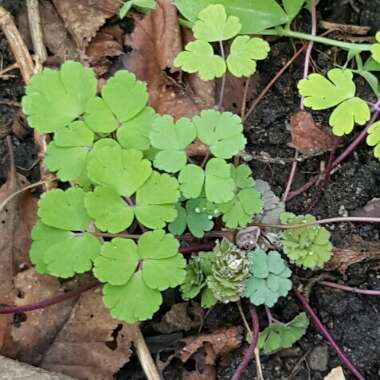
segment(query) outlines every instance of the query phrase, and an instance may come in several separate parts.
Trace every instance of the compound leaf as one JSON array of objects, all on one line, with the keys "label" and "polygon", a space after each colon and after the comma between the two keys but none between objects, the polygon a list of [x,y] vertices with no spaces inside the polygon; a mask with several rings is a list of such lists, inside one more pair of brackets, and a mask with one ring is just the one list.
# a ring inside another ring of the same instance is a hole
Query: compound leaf
[{"label": "compound leaf", "polygon": [[236,36],[241,31],[241,25],[237,16],[227,16],[224,6],[220,4],[210,5],[200,11],[198,15],[198,19],[193,26],[193,32],[196,39],[211,42],[228,40]]},{"label": "compound leaf", "polygon": [[143,158],[142,152],[134,149],[125,150],[117,146],[112,147],[107,146],[97,149],[92,155],[87,166],[87,170],[90,180],[97,184],[104,185],[114,188],[119,195],[124,195],[131,196],[145,183],[152,173],[151,165],[149,161]]},{"label": "compound leaf", "polygon": [[121,127],[116,130],[117,138],[121,146],[126,149],[134,148],[143,151],[147,150],[151,147],[150,142],[149,136],[152,126],[154,120],[157,115],[154,110],[150,107],[145,107],[140,113],[133,118],[123,123]]},{"label": "compound leaf", "polygon": [[177,215],[175,219],[168,225],[168,231],[174,235],[182,235],[185,230],[186,230],[187,224],[187,214],[186,209],[179,205],[176,206]]},{"label": "compound leaf", "polygon": [[115,238],[110,242],[104,243],[101,249],[100,255],[95,259],[93,272],[96,278],[103,282],[106,282],[112,285],[123,285],[127,283],[134,273],[138,264],[139,258],[136,245],[131,239]]},{"label": "compound leaf", "polygon": [[380,159],[380,122],[375,122],[377,123],[372,124],[368,130],[367,143],[370,146],[376,147],[374,149],[374,153],[375,157]]},{"label": "compound leaf", "polygon": [[237,187],[240,189],[251,188],[255,186],[255,182],[252,177],[252,173],[251,170],[248,165],[244,164],[242,164],[238,166],[231,165],[231,174]]},{"label": "compound leaf", "polygon": [[188,43],[185,47],[185,51],[180,52],[177,56],[174,62],[175,66],[180,68],[184,71],[190,73],[198,73],[200,78],[205,81],[207,81],[222,77],[226,71],[226,64],[222,57],[215,54],[213,48],[208,42],[197,40]]},{"label": "compound leaf", "polygon": [[179,242],[175,239],[173,235],[167,234],[162,230],[156,230],[145,233],[141,237],[138,243],[139,255],[142,259],[147,260],[153,260],[166,259],[174,256],[178,254]]},{"label": "compound leaf", "polygon": [[380,32],[377,32],[376,35],[376,39],[377,43],[373,44],[371,51],[372,57],[375,61],[380,62]]},{"label": "compound leaf", "polygon": [[289,17],[289,22],[295,18],[301,10],[305,2],[305,0],[282,0],[283,6],[285,10]]},{"label": "compound leaf", "polygon": [[95,226],[102,231],[107,231],[111,233],[118,233],[125,230],[130,227],[134,219],[133,209],[129,207],[126,203],[114,189],[104,186],[97,186],[94,191],[86,194],[85,200],[85,204],[88,214],[95,219]]},{"label": "compound leaf", "polygon": [[137,219],[144,225],[149,228],[163,228],[166,222],[170,222],[174,220],[177,214],[174,204],[178,201],[180,194],[178,188],[178,183],[176,179],[166,174],[160,174],[154,171],[153,173],[143,186],[137,191],[136,198],[136,206],[134,209]]},{"label": "compound leaf", "polygon": [[237,77],[248,77],[254,74],[256,70],[256,61],[261,60],[266,58],[270,49],[269,44],[261,38],[251,38],[248,36],[238,36],[232,42],[229,55],[227,58],[227,67],[232,74]]},{"label": "compound leaf", "polygon": [[197,129],[198,136],[201,141],[209,146],[211,152],[215,157],[227,159],[232,157],[245,147],[246,140],[243,134],[243,126],[239,117],[229,112],[220,112],[213,110],[203,110],[199,116],[194,117],[193,122]]},{"label": "compound leaf", "polygon": [[154,121],[150,135],[150,139],[152,146],[158,149],[159,151],[155,157],[154,164],[159,169],[172,173],[178,172],[180,170],[186,165],[187,157],[185,149],[188,145],[192,143],[196,136],[196,129],[189,119],[185,118],[181,118],[176,123],[171,115],[167,115],[157,117]]},{"label": "compound leaf", "polygon": [[205,191],[207,200],[216,203],[222,203],[227,202],[233,199],[236,186],[232,177],[231,176],[231,167],[225,160],[218,158],[213,158],[208,161],[205,170]]},{"label": "compound leaf", "polygon": [[84,67],[80,63],[72,61],[66,61],[59,70],[45,69],[39,73],[34,75],[26,88],[26,94],[22,100],[23,112],[27,115],[27,119],[30,126],[42,133],[48,133],[55,132],[61,128],[67,126],[78,117],[84,113],[87,102],[96,95],[96,80],[93,71]]},{"label": "compound leaf", "polygon": [[345,100],[353,98],[355,95],[356,88],[353,79],[353,73],[349,70],[336,68],[329,71],[327,74],[328,79],[319,74],[312,73],[305,79],[301,80],[298,84],[298,88],[301,95],[305,97],[305,106],[309,107],[315,110],[320,110],[334,107]]},{"label": "compound leaf", "polygon": [[49,226],[64,230],[75,231],[82,231],[86,230],[90,222],[90,218],[87,213],[84,203],[85,192],[80,188],[71,188],[65,191],[59,189],[55,189],[47,192],[42,195],[38,203],[38,215],[43,223]]},{"label": "compound leaf", "polygon": [[159,290],[149,288],[143,280],[141,271],[137,271],[125,285],[117,286],[106,284],[103,289],[103,299],[105,304],[110,310],[112,317],[116,319],[123,320],[131,324],[141,320],[150,319],[159,308],[162,302],[162,297]]},{"label": "compound leaf", "polygon": [[285,324],[280,322],[276,322],[271,324],[265,329],[260,333],[258,343],[258,348],[264,352],[265,354],[269,354],[273,352],[281,349],[288,348],[292,347],[294,343],[298,341],[306,332],[307,328],[309,324],[309,321],[305,313],[300,313],[291,321]]},{"label": "compound leaf", "polygon": [[55,134],[54,138],[54,142],[57,146],[62,147],[92,147],[94,139],[94,134],[83,121],[74,121],[66,127],[59,128]]},{"label": "compound leaf", "polygon": [[88,101],[85,112],[84,120],[91,130],[97,133],[110,133],[118,128],[118,123],[111,110],[103,99],[99,97],[94,97]]},{"label": "compound leaf", "polygon": [[102,89],[101,93],[104,100],[113,113],[117,118],[119,122],[124,122],[133,118],[146,106],[148,99],[148,94],[146,86],[143,82],[137,80],[134,74],[125,70],[120,70],[113,77],[108,80],[106,84]]},{"label": "compound leaf", "polygon": [[192,164],[187,165],[180,171],[178,179],[181,192],[184,197],[188,199],[192,198],[196,198],[200,196],[203,187],[205,175],[203,169],[199,166]]},{"label": "compound leaf", "polygon": [[333,129],[333,133],[338,136],[343,136],[344,134],[348,134],[352,132],[355,123],[360,125],[364,125],[370,118],[370,110],[367,103],[363,100],[355,96],[354,98],[347,100],[340,104],[335,109],[330,116],[329,122]]}]

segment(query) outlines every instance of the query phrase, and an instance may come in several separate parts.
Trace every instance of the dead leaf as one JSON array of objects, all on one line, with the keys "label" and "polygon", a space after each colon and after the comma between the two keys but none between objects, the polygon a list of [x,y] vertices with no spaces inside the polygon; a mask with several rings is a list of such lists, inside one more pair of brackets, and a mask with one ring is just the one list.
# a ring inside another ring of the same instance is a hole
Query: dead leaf
[{"label": "dead leaf", "polygon": [[324,152],[332,149],[336,146],[337,138],[333,136],[315,123],[311,114],[305,111],[299,111],[291,116],[290,124],[291,128],[292,146],[302,154],[311,155]]},{"label": "dead leaf", "polygon": [[189,331],[197,328],[201,325],[203,317],[203,310],[200,305],[194,302],[191,303],[185,302],[173,305],[169,311],[164,315],[160,322],[154,325],[154,329],[159,332],[165,334],[170,334],[174,332],[183,331]]},{"label": "dead leaf", "polygon": [[339,366],[339,367],[334,368],[325,378],[324,376],[324,380],[345,380],[344,372],[343,371],[342,367]]},{"label": "dead leaf", "polygon": [[184,372],[183,376],[182,377],[183,380],[211,380],[216,379],[216,374],[217,376],[216,370],[214,366],[206,365],[202,371],[197,370],[189,372]]},{"label": "dead leaf", "polygon": [[[52,306],[25,314],[23,322],[18,323],[14,323],[12,327],[12,334],[13,340],[17,346],[17,358],[21,361],[34,365],[38,365],[42,360],[44,355],[49,348],[52,342],[68,318],[77,299],[71,299]],[[18,295],[15,300],[15,305],[20,306],[35,303],[58,295],[64,291],[58,279],[54,277],[38,274],[33,268],[18,274],[15,279],[15,285]]]},{"label": "dead leaf", "polygon": [[225,327],[218,329],[211,333],[197,336],[191,336],[180,341],[184,343],[184,347],[179,351],[178,355],[182,362],[186,362],[194,354],[200,349],[209,344],[216,356],[223,355],[240,347],[243,339],[241,326],[232,326],[230,327]]},{"label": "dead leaf", "polygon": [[115,15],[120,7],[121,3],[119,0],[78,0],[74,1],[70,0],[53,0],[53,2],[59,15],[64,22],[65,26],[70,33],[79,49],[83,51],[87,46],[101,26],[104,24],[107,19]]},{"label": "dead leaf", "polygon": [[50,348],[46,353],[41,363],[42,368],[66,374],[79,379],[104,380],[113,379],[113,375],[129,360],[131,343],[125,325],[111,318],[109,311],[104,306],[100,289],[93,289],[83,294],[73,309],[69,318],[56,337]]},{"label": "dead leaf", "polygon": [[325,270],[330,271],[338,271],[344,275],[349,266],[360,262],[372,260],[376,259],[380,259],[380,243],[376,241],[372,242],[363,240],[359,237],[354,237],[354,238],[349,248],[345,249],[341,248],[333,248],[333,253],[332,257],[328,263],[324,267]]},{"label": "dead leaf", "polygon": [[364,206],[365,207],[352,211],[354,212],[350,212],[350,216],[359,217],[380,217],[380,198],[375,198],[371,200]]},{"label": "dead leaf", "polygon": [[[182,39],[179,27],[176,8],[171,0],[158,0],[156,9],[148,13],[142,20],[135,17],[135,28],[132,34],[126,38],[125,43],[133,48],[132,52],[123,58],[123,63],[126,68],[136,74],[137,78],[147,83],[150,97],[149,103],[157,112],[170,114],[177,119],[184,116],[191,117],[198,113],[201,109],[213,107],[215,103],[214,94],[214,81],[204,82],[194,75],[184,75],[183,80],[172,74],[175,70],[173,66],[174,57],[182,50]],[[184,32],[184,40],[190,39],[188,32]]]}]

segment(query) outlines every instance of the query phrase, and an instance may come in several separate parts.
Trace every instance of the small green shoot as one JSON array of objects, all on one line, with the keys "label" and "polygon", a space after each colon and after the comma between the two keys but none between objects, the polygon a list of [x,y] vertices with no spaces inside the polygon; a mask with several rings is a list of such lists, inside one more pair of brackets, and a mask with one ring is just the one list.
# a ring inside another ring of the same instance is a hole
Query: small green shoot
[{"label": "small green shoot", "polygon": [[368,130],[367,143],[370,146],[374,147],[374,156],[380,160],[380,122],[376,122],[370,126]]},{"label": "small green shoot", "polygon": [[155,0],[129,0],[124,2],[119,11],[119,18],[122,19],[126,16],[132,7],[135,7],[140,8],[144,10],[148,10],[155,9],[156,5],[156,4]]}]

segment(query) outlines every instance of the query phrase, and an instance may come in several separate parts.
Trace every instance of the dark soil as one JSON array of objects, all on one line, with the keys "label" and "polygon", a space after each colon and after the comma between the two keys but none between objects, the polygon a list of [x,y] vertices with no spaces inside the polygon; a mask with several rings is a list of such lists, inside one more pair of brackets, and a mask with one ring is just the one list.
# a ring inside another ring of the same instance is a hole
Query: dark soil
[{"label": "dark soil", "polygon": [[[368,380],[380,379],[380,330],[379,325],[380,299],[339,292],[316,285],[311,292],[310,303],[339,345]],[[364,145],[343,163],[322,192],[315,187],[288,203],[288,209],[301,214],[310,212],[319,217],[331,217],[341,215],[364,206],[371,199],[380,197],[380,164],[373,156],[371,149]],[[299,98],[295,87],[303,70],[302,56],[281,78],[259,105],[247,122],[249,145],[247,151],[258,153],[263,152],[274,158],[293,158],[294,150],[288,147],[290,140],[288,125],[291,114],[299,109]],[[321,380],[333,368],[341,364],[326,342],[311,325],[306,335],[294,348],[269,356],[261,356],[265,379],[276,380],[284,379]],[[319,19],[337,22],[370,26],[372,34],[380,29],[380,0],[363,1],[359,0],[321,0],[319,6]],[[23,92],[23,86],[17,70],[10,73],[14,76],[7,80],[0,80],[0,183],[4,182],[7,172],[7,151],[3,137],[10,126],[19,108],[11,102],[19,102]],[[252,93],[249,103],[293,54],[295,47],[286,39],[271,42],[271,56],[260,68],[256,87]],[[379,239],[380,227],[372,225],[339,224],[331,227],[334,245],[341,247],[350,246],[353,238],[359,236],[364,239],[374,241]],[[33,182],[37,177],[36,168],[30,170],[36,160],[37,154],[30,131],[22,140],[12,135],[18,171]],[[250,162],[255,177],[268,181],[279,196],[283,193],[289,176],[290,164],[284,165],[255,161]],[[380,289],[380,276],[373,263],[353,265],[348,271],[345,281],[348,285]],[[202,332],[210,331],[216,327],[242,323],[235,305],[218,305],[206,318]],[[329,161],[329,153],[319,157],[311,158],[299,164],[292,189],[300,187],[313,175],[318,174],[321,160]],[[342,58],[333,50],[316,44],[313,54],[313,68],[324,73]],[[230,379],[241,360],[245,347],[220,360],[217,370],[219,379]],[[291,294],[272,310],[276,318],[285,321],[289,320],[302,310]],[[162,349],[162,337],[155,331],[151,322],[146,322],[143,327],[144,333],[151,348],[155,353]],[[131,380],[144,379],[137,360],[132,360],[123,370],[118,378]],[[0,33],[0,70],[13,63],[9,48]],[[175,360],[164,372],[165,380],[180,379],[184,366]],[[0,5],[5,5],[13,12],[17,11],[22,1],[0,1]],[[297,19],[297,27],[307,29],[309,16],[306,12]],[[255,379],[255,367],[253,362],[247,369],[243,379]],[[178,301],[177,294],[168,294],[164,309]],[[166,341],[166,350],[177,342],[181,335],[177,335]],[[357,82],[360,93],[370,93],[362,81]],[[326,121],[326,114],[320,113],[315,117],[322,122]],[[261,326],[265,327],[266,319],[264,314],[260,314]],[[313,210],[308,210],[318,196],[320,197]],[[335,154],[338,154],[352,137],[349,138]],[[310,277],[312,273],[303,273],[303,276]],[[347,379],[351,378],[347,372]]]}]

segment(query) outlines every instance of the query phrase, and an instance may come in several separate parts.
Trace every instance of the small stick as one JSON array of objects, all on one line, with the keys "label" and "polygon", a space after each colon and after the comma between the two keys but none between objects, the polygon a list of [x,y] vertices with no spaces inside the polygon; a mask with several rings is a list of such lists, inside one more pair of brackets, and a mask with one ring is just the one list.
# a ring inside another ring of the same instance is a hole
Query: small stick
[{"label": "small stick", "polygon": [[41,24],[41,20],[39,10],[39,4],[38,0],[27,0],[26,2],[28,15],[29,27],[33,44],[34,51],[38,58],[38,64],[42,65],[47,58],[47,52],[43,40],[43,36]]},{"label": "small stick", "polygon": [[316,314],[302,294],[296,290],[294,291],[296,296],[311,319],[315,326],[325,339],[329,342],[331,346],[334,350],[341,361],[354,376],[358,380],[366,380],[361,374],[354,366],[348,358],[343,352],[337,344],[326,328],[322,323]]},{"label": "small stick", "polygon": [[13,54],[15,58],[19,68],[24,81],[24,83],[28,83],[32,76],[34,72],[34,66],[32,58],[17,28],[12,17],[8,11],[0,5],[0,27],[4,33],[7,39]]},{"label": "small stick", "polygon": [[370,296],[380,296],[380,290],[376,290],[362,289],[348,286],[328,281],[320,281],[319,284],[328,287],[357,294],[360,294]]}]

